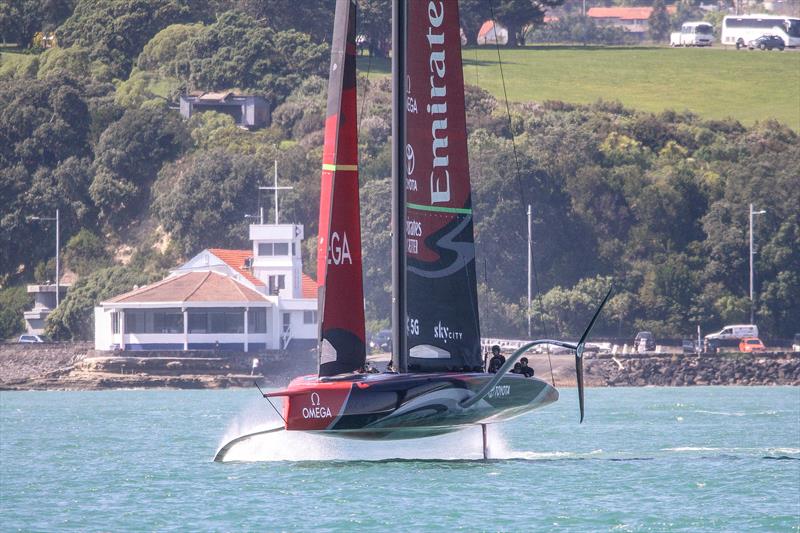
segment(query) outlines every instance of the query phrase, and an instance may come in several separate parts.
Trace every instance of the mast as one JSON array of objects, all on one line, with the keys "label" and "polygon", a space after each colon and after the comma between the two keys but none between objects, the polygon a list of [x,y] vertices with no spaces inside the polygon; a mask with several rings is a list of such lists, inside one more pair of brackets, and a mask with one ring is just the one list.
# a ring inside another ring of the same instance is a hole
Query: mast
[{"label": "mast", "polygon": [[406,273],[405,204],[405,165],[406,153],[405,149],[406,71],[405,59],[406,43],[406,0],[393,0],[392,5],[392,163],[392,307],[392,357],[394,366],[401,374],[408,371],[406,327],[407,318],[405,292]]}]

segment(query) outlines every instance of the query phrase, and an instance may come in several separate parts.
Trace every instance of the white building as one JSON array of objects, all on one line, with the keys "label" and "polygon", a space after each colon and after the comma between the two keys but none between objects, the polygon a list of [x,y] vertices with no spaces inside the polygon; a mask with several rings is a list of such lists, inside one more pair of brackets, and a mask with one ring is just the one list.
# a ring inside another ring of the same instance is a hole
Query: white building
[{"label": "white building", "polygon": [[317,283],[302,271],[301,244],[304,236],[302,224],[259,224],[250,226],[251,250],[206,249],[175,270],[164,280],[109,299],[95,308],[95,350],[172,350],[217,349],[249,352],[288,349],[291,343],[313,345],[317,338]]}]

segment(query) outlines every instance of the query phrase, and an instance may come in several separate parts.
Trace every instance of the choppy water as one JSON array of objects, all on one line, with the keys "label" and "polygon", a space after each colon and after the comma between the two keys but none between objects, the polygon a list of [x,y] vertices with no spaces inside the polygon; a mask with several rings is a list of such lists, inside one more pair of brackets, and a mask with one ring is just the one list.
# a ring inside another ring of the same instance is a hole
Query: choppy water
[{"label": "choppy water", "polygon": [[289,434],[270,436],[236,451],[239,462],[216,464],[210,460],[226,433],[277,425],[271,409],[252,391],[0,392],[0,530],[50,531],[65,529],[88,531],[150,530],[421,531],[483,530],[522,531],[800,531],[800,388],[646,388],[642,389],[590,389],[587,394],[587,422],[578,426],[575,390],[565,389],[558,404],[491,429],[493,461],[480,462],[480,430],[442,437],[397,443],[368,443]]}]

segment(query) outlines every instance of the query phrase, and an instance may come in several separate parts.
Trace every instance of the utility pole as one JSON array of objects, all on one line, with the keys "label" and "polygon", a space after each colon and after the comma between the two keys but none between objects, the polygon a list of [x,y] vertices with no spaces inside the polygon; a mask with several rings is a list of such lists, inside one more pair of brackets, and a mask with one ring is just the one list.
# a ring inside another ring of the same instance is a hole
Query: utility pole
[{"label": "utility pole", "polygon": [[766,210],[754,211],[753,209],[753,205],[751,202],[749,205],[749,285],[750,307],[750,324],[754,324],[754,248],[753,233],[754,215],[758,215],[766,213]]},{"label": "utility pole", "polygon": [[531,280],[532,274],[532,208],[530,204],[527,207],[528,238],[527,241],[528,262],[527,277],[527,327],[528,338],[530,338],[532,334],[531,330],[532,308],[532,304],[531,300],[532,294]]},{"label": "utility pole", "polygon": [[[270,190],[275,192],[274,205],[275,225],[279,225],[279,213],[278,190],[292,190],[294,187],[286,186],[278,187],[278,180],[277,159],[274,163],[274,186],[263,186],[258,188],[261,190]],[[263,225],[263,209],[260,210],[261,218],[261,222]]]}]

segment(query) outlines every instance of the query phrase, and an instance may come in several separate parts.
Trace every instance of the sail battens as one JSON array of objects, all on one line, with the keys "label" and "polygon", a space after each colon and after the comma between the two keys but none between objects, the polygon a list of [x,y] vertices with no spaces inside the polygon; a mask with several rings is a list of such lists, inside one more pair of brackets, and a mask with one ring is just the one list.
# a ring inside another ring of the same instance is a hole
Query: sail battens
[{"label": "sail battens", "polygon": [[441,206],[423,205],[411,203],[407,203],[406,206],[409,209],[413,209],[422,211],[435,212],[457,214],[472,215],[472,209],[468,208],[458,208]]}]

